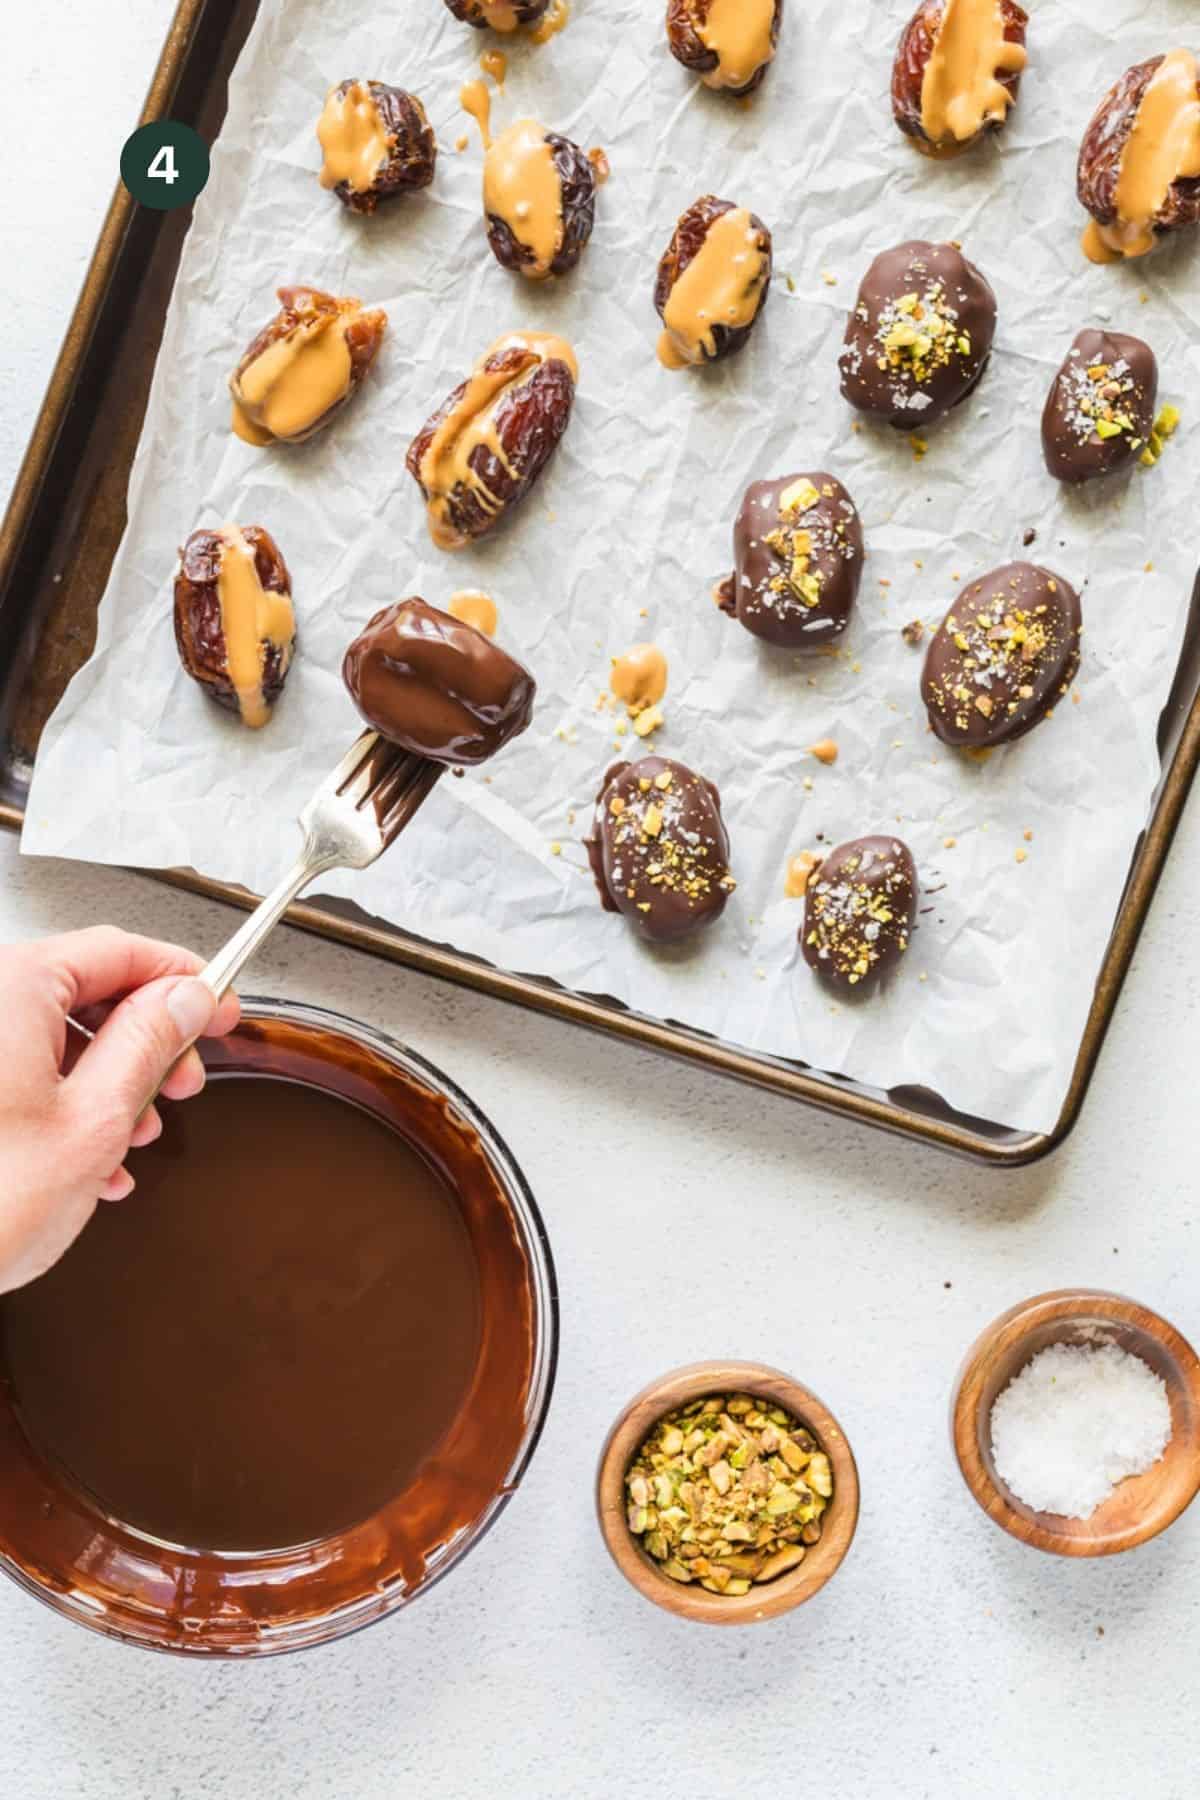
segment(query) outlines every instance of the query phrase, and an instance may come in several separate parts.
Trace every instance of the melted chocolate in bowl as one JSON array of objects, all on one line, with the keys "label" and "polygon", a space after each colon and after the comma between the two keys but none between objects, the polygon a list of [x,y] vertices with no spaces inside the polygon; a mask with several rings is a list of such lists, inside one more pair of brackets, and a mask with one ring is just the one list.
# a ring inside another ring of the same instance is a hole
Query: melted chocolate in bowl
[{"label": "melted chocolate in bowl", "polygon": [[[6,1359],[20,1420],[33,1444],[59,1460],[105,1511],[170,1543],[236,1550],[276,1549],[331,1535],[357,1524],[409,1485],[445,1437],[467,1394],[480,1343],[480,1286],[475,1252],[454,1196],[438,1172],[391,1129],[341,1099],[259,1075],[215,1079],[194,1104],[165,1109],[163,1138],[136,1160],[138,1187],[129,1205],[102,1207],[69,1253],[42,1279],[11,1295],[3,1308]],[[232,1166],[254,1145],[252,1181],[238,1180]]]},{"label": "melted chocolate in bowl", "polygon": [[402,1604],[461,1555],[512,1489],[537,1438],[552,1380],[555,1330],[553,1275],[532,1201],[488,1125],[426,1083],[425,1067],[327,1014],[287,1018],[250,1015],[235,1039],[206,1047],[212,1078],[203,1097],[167,1112],[163,1139],[136,1156],[137,1192],[126,1204],[103,1208],[55,1270],[0,1303],[0,1557],[17,1577],[85,1622],[160,1647],[247,1654],[325,1640]]}]

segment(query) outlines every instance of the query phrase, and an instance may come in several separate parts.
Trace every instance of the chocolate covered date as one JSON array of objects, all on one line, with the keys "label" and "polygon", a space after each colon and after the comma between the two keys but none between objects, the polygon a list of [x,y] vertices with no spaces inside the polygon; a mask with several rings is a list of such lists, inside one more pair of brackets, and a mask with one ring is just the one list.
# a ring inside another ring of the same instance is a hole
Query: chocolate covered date
[{"label": "chocolate covered date", "polygon": [[679,219],[670,243],[658,266],[654,302],[664,327],[658,343],[658,357],[667,368],[678,369],[722,360],[743,348],[767,298],[772,268],[771,232],[755,214],[709,194],[698,199]]},{"label": "chocolate covered date", "polygon": [[491,532],[530,491],[565,432],[573,404],[578,365],[566,341],[550,334],[517,331],[494,343],[471,375],[428,420],[410,446],[405,464],[425,497],[430,538],[442,549],[456,549]]},{"label": "chocolate covered date", "polygon": [[237,713],[246,725],[256,729],[266,724],[285,683],[294,651],[295,625],[289,573],[278,546],[263,526],[228,526],[194,531],[183,546],[174,585],[174,624],[177,647],[183,668],[218,705]]},{"label": "chocolate covered date", "polygon": [[380,309],[366,310],[356,298],[341,298],[307,287],[281,287],[277,292],[281,309],[248,346],[229,381],[233,402],[232,427],[237,436],[258,447],[275,441],[300,442],[322,429],[358,388],[377,353],[387,324],[387,314]]},{"label": "chocolate covered date", "polygon": [[834,988],[854,990],[879,982],[907,951],[916,919],[918,884],[913,858],[905,843],[889,835],[856,839],[832,850],[809,876],[805,890],[805,919],[799,935],[804,960]]},{"label": "chocolate covered date", "polygon": [[1200,73],[1194,53],[1180,49],[1130,68],[1109,92],[1086,131],[1078,160],[1077,187],[1080,204],[1093,216],[1082,241],[1085,254],[1094,262],[1105,263],[1147,255],[1162,236],[1200,223]]},{"label": "chocolate covered date", "polygon": [[406,91],[377,81],[344,80],[329,91],[316,131],[324,157],[319,179],[348,209],[363,215],[373,214],[380,202],[430,185],[436,165],[436,139],[420,99]]},{"label": "chocolate covered date", "polygon": [[1074,679],[1080,663],[1081,613],[1077,592],[1065,581],[1048,570],[1024,561],[1003,566],[967,585],[929,644],[920,688],[932,731],[945,743],[957,748],[982,749],[1016,741],[1046,719]]},{"label": "chocolate covered date", "polygon": [[619,912],[647,939],[664,943],[682,940],[718,919],[736,885],[729,869],[729,844],[716,787],[680,763],[651,754],[635,763],[616,763],[606,772],[595,806],[592,834],[585,843],[604,909]]},{"label": "chocolate covered date", "polygon": [[722,586],[720,605],[750,632],[772,644],[795,650],[816,650],[841,634],[848,625],[861,580],[864,550],[861,523],[851,496],[837,479],[823,470],[752,483],[744,496],[734,530],[734,571]]},{"label": "chocolate covered date", "polygon": [[984,275],[952,245],[911,241],[877,256],[866,276],[849,322],[840,361],[842,393],[852,406],[901,430],[923,429],[935,423],[965,399],[980,381],[990,356],[996,328],[996,298]]},{"label": "chocolate covered date", "polygon": [[573,141],[544,129],[535,119],[520,119],[488,144],[484,158],[483,197],[488,241],[497,260],[506,268],[534,280],[563,275],[574,269],[593,231],[596,172],[586,153]]},{"label": "chocolate covered date", "polygon": [[1026,40],[1028,16],[1016,0],[923,0],[901,37],[893,67],[892,99],[895,122],[924,153],[935,156],[955,155],[967,149],[988,133],[1001,129],[1018,97],[1021,74],[1027,65]]},{"label": "chocolate covered date", "polygon": [[448,764],[474,766],[487,760],[529,726],[537,686],[528,670],[473,625],[414,596],[377,612],[345,653],[342,678],[365,723],[410,753]]},{"label": "chocolate covered date", "polygon": [[477,29],[489,28],[501,33],[511,33],[523,27],[537,26],[543,19],[551,6],[551,0],[444,0],[447,8],[455,18]]},{"label": "chocolate covered date", "polygon": [[1158,386],[1157,360],[1151,348],[1138,337],[1097,329],[1080,331],[1051,387],[1043,414],[1042,433],[1045,461],[1050,474],[1066,484],[1082,484],[1133,464],[1146,450],[1154,426]]},{"label": "chocolate covered date", "polygon": [[738,96],[748,95],[760,86],[774,57],[782,20],[783,0],[668,0],[666,23],[668,43],[673,56],[688,69],[698,74],[705,85]]}]

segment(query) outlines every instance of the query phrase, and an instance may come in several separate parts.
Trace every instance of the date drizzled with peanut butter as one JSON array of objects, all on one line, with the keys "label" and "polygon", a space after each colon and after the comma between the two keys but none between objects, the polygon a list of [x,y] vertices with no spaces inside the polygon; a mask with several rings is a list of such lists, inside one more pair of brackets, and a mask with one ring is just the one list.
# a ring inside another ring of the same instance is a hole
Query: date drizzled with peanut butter
[{"label": "date drizzled with peanut butter", "polygon": [[[375,331],[375,342],[362,354],[369,363],[388,320],[382,311],[365,312],[358,299],[337,299],[308,290],[280,289],[283,311],[260,337],[262,348],[242,361],[229,382],[232,395],[232,431],[246,442],[260,448],[275,440],[300,441],[314,432],[349,396],[356,382],[348,335],[352,327],[370,325]],[[279,322],[284,324],[278,335],[271,335]]]},{"label": "date drizzled with peanut butter", "polygon": [[698,39],[718,59],[715,67],[701,75],[702,82],[713,89],[740,89],[749,85],[755,76],[774,56],[773,27],[777,0],[708,0],[707,14],[703,21],[693,19],[693,28]]},{"label": "date drizzled with peanut butter", "polygon": [[344,184],[356,192],[367,192],[390,154],[391,141],[384,127],[377,105],[366,83],[356,81],[343,91],[337,85],[330,90],[317,126],[317,135],[325,157],[319,178],[322,187],[332,189]]},{"label": "date drizzled with peanut butter", "polygon": [[921,95],[923,129],[933,147],[963,146],[976,139],[985,126],[1003,122],[1014,99],[999,76],[1020,74],[1028,64],[1027,52],[1022,45],[1007,40],[1001,0],[947,0],[924,74]]},{"label": "date drizzled with peanut butter", "polygon": [[[460,89],[460,105],[478,124],[485,153],[483,169],[483,203],[485,218],[499,220],[529,257],[518,265],[520,274],[539,281],[555,274],[555,264],[563,247],[565,224],[563,181],[551,134],[534,118],[518,119],[494,139],[491,134],[491,96],[484,82],[474,78]],[[603,151],[591,151],[588,157],[597,186],[607,178],[608,166]]]},{"label": "date drizzled with peanut butter", "polygon": [[1192,52],[1183,49],[1169,52],[1147,86],[1122,153],[1115,193],[1116,219],[1107,225],[1091,220],[1083,236],[1083,251],[1092,262],[1105,263],[1141,257],[1153,249],[1156,242],[1155,223],[1176,181],[1200,178],[1200,105],[1197,61]]},{"label": "date drizzled with peanut butter", "polygon": [[536,278],[547,277],[562,246],[563,226],[562,185],[553,150],[543,126],[531,117],[516,121],[486,146],[483,175],[484,211],[507,224],[514,238],[533,253],[533,262],[522,267],[522,274]]},{"label": "date drizzled with peanut butter", "polygon": [[[497,411],[502,400],[528,380],[545,363],[558,360],[568,369],[573,381],[578,375],[577,361],[569,343],[554,334],[516,331],[494,343],[464,385],[462,393],[435,429],[417,467],[418,480],[426,497],[428,526],[432,541],[441,549],[459,549],[470,540],[454,522],[450,511],[456,490],[469,489],[483,514],[494,518],[504,509],[505,499],[491,490],[472,460],[476,448],[484,447],[516,487],[522,482],[522,471],[511,463],[497,428]],[[490,366],[514,349],[520,353],[515,361],[505,358],[503,366]]]},{"label": "date drizzled with peanut butter", "polygon": [[238,376],[231,423],[235,434],[254,446],[263,446],[276,439],[295,440],[303,438],[324,416],[350,393],[352,366],[342,317],[321,313],[270,345]]},{"label": "date drizzled with peanut butter", "polygon": [[712,220],[699,251],[674,283],[662,314],[664,329],[658,340],[657,355],[663,366],[675,370],[697,365],[716,356],[714,328],[720,326],[732,331],[748,328],[755,320],[768,270],[759,231],[748,208],[733,208]]},{"label": "date drizzled with peanut butter", "polygon": [[234,690],[241,720],[254,730],[266,725],[271,713],[262,687],[269,648],[277,650],[281,675],[286,673],[296,632],[291,595],[264,588],[259,577],[254,549],[236,524],[227,524],[218,531],[223,544],[217,583],[221,622],[229,681]]},{"label": "date drizzled with peanut butter", "polygon": [[523,30],[533,43],[543,43],[565,27],[569,17],[568,0],[552,0],[539,19],[531,27],[521,17],[513,0],[479,0],[478,10],[487,26],[503,35]]}]

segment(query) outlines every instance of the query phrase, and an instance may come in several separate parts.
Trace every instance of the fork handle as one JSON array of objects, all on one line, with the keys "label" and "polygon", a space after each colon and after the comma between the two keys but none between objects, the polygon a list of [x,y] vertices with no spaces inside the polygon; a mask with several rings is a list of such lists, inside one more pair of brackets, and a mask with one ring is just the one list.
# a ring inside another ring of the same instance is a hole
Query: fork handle
[{"label": "fork handle", "polygon": [[[312,846],[308,843],[294,866],[263,899],[238,930],[200,973],[199,977],[212,991],[218,1002],[233,985],[242,968],[273,929],[293,899],[319,874],[337,865],[335,859],[312,854]],[[161,1081],[146,1098],[138,1116],[154,1103],[162,1086]],[[186,1047],[166,1074],[169,1075],[187,1053]]]},{"label": "fork handle", "polygon": [[234,984],[241,970],[273,929],[291,903],[314,877],[336,865],[327,859],[313,856],[307,847],[291,869],[262,900],[237,931],[202,971],[199,978],[210,988],[219,1001]]}]

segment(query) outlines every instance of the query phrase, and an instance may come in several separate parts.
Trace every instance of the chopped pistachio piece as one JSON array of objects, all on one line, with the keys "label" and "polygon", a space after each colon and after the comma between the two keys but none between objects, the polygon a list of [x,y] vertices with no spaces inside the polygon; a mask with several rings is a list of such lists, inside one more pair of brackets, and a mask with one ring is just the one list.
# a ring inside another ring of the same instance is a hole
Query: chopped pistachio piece
[{"label": "chopped pistachio piece", "polygon": [[738,1595],[795,1569],[821,1537],[821,1518],[833,1494],[832,1468],[813,1435],[784,1409],[760,1403],[750,1395],[734,1394],[695,1401],[660,1420],[637,1451],[626,1474],[627,1517],[630,1529],[668,1578],[684,1584],[695,1582],[716,1595]]}]

